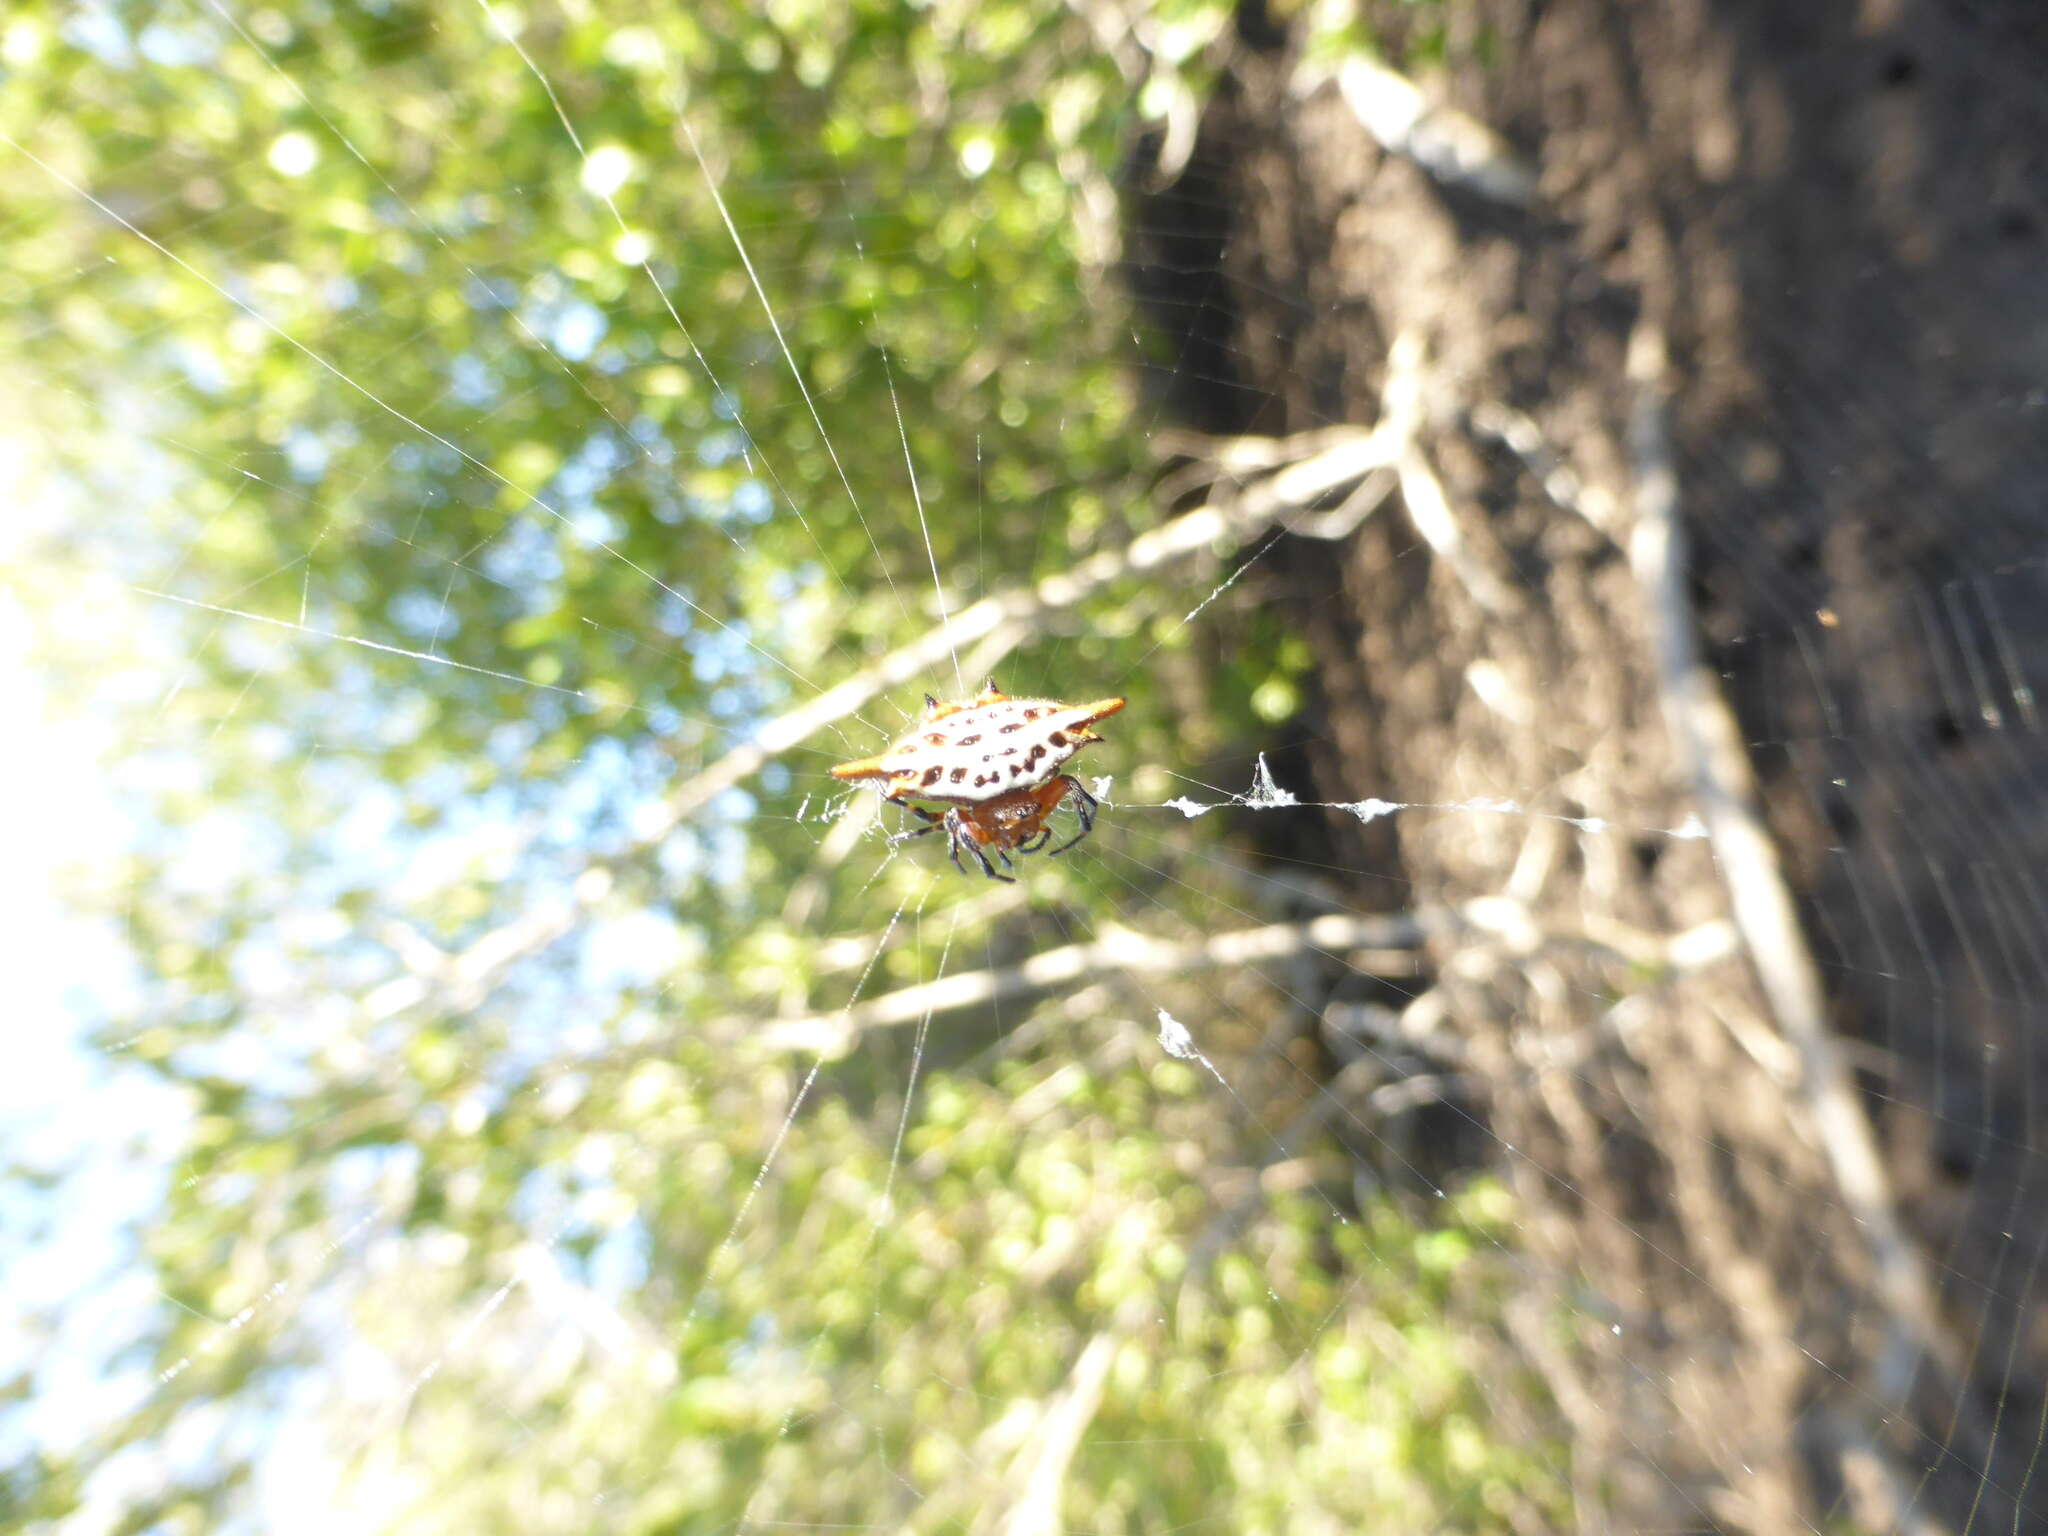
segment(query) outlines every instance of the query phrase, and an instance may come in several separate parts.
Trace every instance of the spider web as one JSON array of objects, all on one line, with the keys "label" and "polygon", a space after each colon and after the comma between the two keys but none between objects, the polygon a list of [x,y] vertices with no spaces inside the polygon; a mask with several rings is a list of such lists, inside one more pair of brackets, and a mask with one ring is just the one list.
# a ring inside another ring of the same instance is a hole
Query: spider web
[{"label": "spider web", "polygon": [[[761,81],[831,79],[797,22],[526,13],[299,15],[215,5],[10,21],[7,65],[65,86],[4,119],[22,263],[6,306],[32,369],[9,387],[33,587],[10,600],[7,644],[36,668],[5,710],[26,732],[16,919],[28,1059],[9,1107],[13,1407],[0,1422],[10,1504],[32,1528],[741,1530],[1558,1529],[1657,1514],[1675,1529],[1939,1529],[1959,1479],[1964,1521],[2033,1528],[2048,1428],[2026,1323],[2042,1306],[2036,1100],[2008,1119],[1988,1085],[2041,1074],[2024,1000],[2040,963],[2038,891],[2024,867],[1978,858],[1950,912],[1996,1032],[1965,1025],[1935,939],[1893,950],[1879,921],[1815,944],[1822,980],[1877,976],[1896,1016],[1844,1043],[1861,1126],[1926,1127],[1963,1171],[1933,1192],[1857,1184],[1797,1033],[1741,1012],[1756,935],[1714,907],[1735,831],[1683,796],[1656,818],[1490,777],[1405,803],[1364,775],[1312,783],[1298,731],[1315,682],[1277,607],[1281,562],[1371,518],[1503,611],[1538,591],[1486,571],[1395,435],[1356,430],[1214,475],[1234,496],[1160,491],[1188,459],[1175,389],[1220,381],[1159,345],[1116,285],[1104,138],[965,112],[926,138],[862,100],[885,158],[835,120],[779,121]],[[1011,888],[963,878],[824,773],[992,669],[1011,693],[1133,697],[1080,770],[1106,802],[1096,835]],[[1939,712],[2030,758],[2035,705],[2018,627],[2040,565],[2025,549],[1924,583]],[[1073,16],[861,13],[853,38],[947,101],[996,90],[966,58],[1043,26],[1049,119],[1120,78]],[[1798,1130],[1779,1146],[1682,1120],[1633,1184],[1601,1159],[1634,1132],[1610,1099],[1662,1095],[1659,1019],[1692,1005]],[[1668,934],[1577,924],[1522,875],[1566,847],[1601,862],[1689,858],[1702,915]],[[1497,890],[1422,890],[1342,837],[1387,826],[1517,849]],[[1928,870],[2011,809],[1931,756]],[[1881,1246],[1844,1239],[1914,1201],[1913,1260],[1946,1309],[1925,1337]],[[1758,1473],[1734,1391],[1797,1429],[1804,1504]],[[1489,436],[1561,505],[1577,496],[1533,422],[1504,411]],[[1810,1213],[1812,1252],[1742,1254],[1741,1215],[1775,1232],[1768,1191]],[[1888,761],[1887,725],[1830,718],[1830,778]],[[1527,989],[1525,1059],[1461,1014]],[[1162,67],[1141,95],[1169,147],[1196,88]],[[1197,9],[1147,46],[1191,60],[1221,19]],[[1738,1222],[1682,1248],[1658,1188],[1690,1219]],[[1499,714],[1531,709],[1510,678],[1473,674]],[[1222,288],[1217,255],[1177,274]],[[1084,302],[1039,314],[1068,275]]]}]

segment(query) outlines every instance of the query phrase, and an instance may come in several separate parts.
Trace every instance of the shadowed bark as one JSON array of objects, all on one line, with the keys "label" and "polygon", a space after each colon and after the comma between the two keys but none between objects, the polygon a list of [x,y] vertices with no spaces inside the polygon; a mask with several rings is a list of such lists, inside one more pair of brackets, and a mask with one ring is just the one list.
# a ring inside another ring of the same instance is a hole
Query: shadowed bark
[{"label": "shadowed bark", "polygon": [[[1320,798],[1446,805],[1482,796],[1600,825],[1417,809],[1367,824],[1334,814],[1321,841],[1273,851],[1359,871],[1349,900],[1368,910],[1513,892],[1533,908],[1677,933],[1726,913],[1730,885],[1707,840],[1673,837],[1695,802],[1659,698],[1657,600],[1625,558],[1640,474],[1630,443],[1632,339],[1663,340],[1680,513],[1690,543],[1685,614],[1747,742],[1749,772],[1823,985],[1825,1018],[1863,1067],[1859,1108],[1940,1313],[1906,1359],[1914,1327],[1815,1111],[1812,1076],[1782,1050],[1790,1026],[1739,962],[1617,994],[1569,957],[1488,958],[1440,945],[1436,982],[1467,1041],[1496,1158],[1540,1216],[1529,1231],[1550,1266],[1538,1360],[1572,1424],[1587,1527],[1798,1531],[1844,1513],[1876,1528],[2048,1521],[2048,1476],[2030,1479],[2048,1357],[2042,1266],[2048,1163],[2031,1143],[2048,1102],[2048,1042],[2042,1031],[2048,788],[2034,680],[2047,677],[2048,285],[2041,277],[2048,226],[2048,19],[2023,7],[1501,0],[1459,8],[1361,7],[1383,60],[1442,53],[1424,94],[1492,128],[1536,173],[1529,205],[1459,184],[1371,122],[1300,33],[1251,6],[1182,183],[1133,198],[1135,283],[1168,341],[1157,377],[1167,406],[1200,430],[1282,434],[1379,419],[1396,344],[1421,349],[1421,477],[1341,548],[1284,540],[1260,570],[1314,645],[1321,696],[1294,742]],[[1249,836],[1300,836],[1268,817]]]}]

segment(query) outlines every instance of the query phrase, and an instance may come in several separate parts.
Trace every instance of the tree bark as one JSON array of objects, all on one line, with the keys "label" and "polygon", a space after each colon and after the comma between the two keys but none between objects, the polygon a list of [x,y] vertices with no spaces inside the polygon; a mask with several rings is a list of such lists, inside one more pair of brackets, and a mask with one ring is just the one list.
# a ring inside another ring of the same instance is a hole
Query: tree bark
[{"label": "tree bark", "polygon": [[[1497,1162],[1523,1195],[1572,1345],[1547,1363],[1560,1399],[1600,1404],[1572,1428],[1614,1527],[1803,1531],[1843,1510],[1878,1527],[2048,1522],[2048,1475],[2027,1479],[2048,1371],[2047,1169],[2048,1043],[2036,997],[2048,975],[2048,773],[2034,679],[2048,679],[2048,546],[2047,9],[1922,3],[1494,0],[1462,7],[1363,6],[1382,61],[1425,53],[1413,27],[1444,24],[1424,96],[1492,127],[1535,172],[1529,202],[1463,183],[1368,122],[1295,24],[1248,5],[1190,163],[1176,184],[1138,196],[1132,226],[1139,287],[1173,341],[1161,372],[1168,409],[1202,430],[1281,433],[1378,420],[1396,345],[1420,356],[1419,478],[1343,547],[1282,542],[1261,568],[1315,647],[1320,697],[1297,747],[1325,802],[1372,796],[1418,808],[1370,823],[1333,813],[1320,861],[1360,871],[1351,901],[1378,910],[1512,892],[1535,911],[1674,933],[1729,913],[1725,850],[1681,831],[1700,805],[1657,662],[1660,619],[1692,631],[1748,748],[1747,774],[1821,981],[1824,1032],[1867,1068],[1849,1105],[1884,1154],[1880,1182],[1939,1298],[1915,1326],[1841,1163],[1793,1027],[1752,963],[1622,981],[1585,957],[1439,943],[1436,984],[1469,1042]],[[1644,467],[1628,433],[1646,386],[1628,359],[1648,336],[1663,346],[1689,611],[1672,615],[1626,557]],[[1481,798],[1512,800],[1521,815],[1445,809]],[[1925,1325],[1914,1359],[1886,1350]]]}]

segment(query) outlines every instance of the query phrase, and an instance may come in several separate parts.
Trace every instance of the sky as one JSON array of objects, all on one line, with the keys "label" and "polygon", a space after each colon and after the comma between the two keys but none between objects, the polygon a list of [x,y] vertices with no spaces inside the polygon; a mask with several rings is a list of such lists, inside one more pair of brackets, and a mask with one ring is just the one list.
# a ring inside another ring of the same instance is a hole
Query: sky
[{"label": "sky", "polygon": [[[134,1013],[135,970],[113,920],[87,913],[80,896],[105,889],[136,831],[121,808],[108,767],[115,747],[115,714],[95,698],[62,699],[36,666],[35,653],[75,642],[100,650],[135,618],[133,603],[117,582],[55,577],[34,550],[74,510],[53,480],[40,475],[30,444],[0,436],[0,483],[11,487],[9,519],[0,523],[0,570],[33,574],[34,580],[0,585],[0,717],[7,750],[0,752],[0,958],[7,976],[0,1003],[11,1060],[0,1076],[0,1160],[63,1173],[47,1190],[0,1184],[0,1264],[10,1305],[0,1311],[0,1380],[31,1363],[37,1373],[32,1412],[37,1439],[59,1446],[74,1444],[150,1390],[147,1368],[113,1365],[110,1354],[165,1303],[128,1257],[124,1226],[157,1204],[170,1173],[165,1160],[186,1112],[179,1094],[96,1047],[87,1035],[99,1021]],[[25,1431],[25,1414],[0,1419],[0,1464],[12,1459],[9,1443]],[[31,1318],[48,1309],[55,1335],[39,1334]]]}]

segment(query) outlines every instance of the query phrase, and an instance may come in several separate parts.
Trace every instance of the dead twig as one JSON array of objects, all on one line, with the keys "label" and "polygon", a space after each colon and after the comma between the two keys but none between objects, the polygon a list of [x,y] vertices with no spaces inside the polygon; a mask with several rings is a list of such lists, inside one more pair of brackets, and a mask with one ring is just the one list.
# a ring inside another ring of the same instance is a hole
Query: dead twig
[{"label": "dead twig", "polygon": [[1539,194],[1537,173],[1498,133],[1474,117],[1444,103],[1433,101],[1414,81],[1376,60],[1356,53],[1333,69],[1321,64],[1305,68],[1297,87],[1305,95],[1334,75],[1339,90],[1362,128],[1388,152],[1411,161],[1440,183],[1465,190],[1504,206],[1520,209],[1534,205]]},{"label": "dead twig", "polygon": [[1129,929],[1105,927],[1099,940],[1043,951],[1012,967],[958,973],[835,1010],[778,1018],[761,1025],[745,1020],[726,1021],[727,1032],[746,1035],[765,1047],[843,1055],[865,1030],[910,1024],[928,1013],[952,1012],[1007,998],[1047,991],[1100,973],[1157,974],[1249,966],[1311,949],[1339,953],[1363,949],[1413,949],[1430,934],[1457,925],[1454,914],[1445,913],[1433,918],[1414,915],[1366,917],[1341,914],[1230,931],[1187,942],[1164,941]]},{"label": "dead twig", "polygon": [[[1152,975],[1248,966],[1312,952],[1340,955],[1361,974],[1379,974],[1382,961],[1405,957],[1433,937],[1460,936],[1524,959],[1555,944],[1585,950],[1654,974],[1682,974],[1717,963],[1733,952],[1732,930],[1717,921],[1666,938],[1611,922],[1592,927],[1548,925],[1507,897],[1478,898],[1461,906],[1371,917],[1339,912],[1304,920],[1227,931],[1196,940],[1172,942],[1123,928],[1103,927],[1101,939],[1040,952],[1015,966],[958,973],[837,1009],[768,1019],[727,1019],[705,1027],[716,1035],[748,1038],[771,1048],[842,1054],[864,1030],[912,1023],[931,1012],[954,1012],[1008,998],[1049,991],[1084,977],[1113,973]],[[873,940],[846,940],[849,955]]]},{"label": "dead twig", "polygon": [[1639,393],[1630,435],[1637,484],[1629,557],[1645,599],[1654,640],[1659,696],[1679,761],[1686,771],[1727,892],[1732,917],[1779,1030],[1799,1053],[1799,1091],[1847,1208],[1868,1247],[1891,1332],[1878,1373],[1878,1398],[1887,1403],[1903,1402],[1922,1359],[1935,1362],[1951,1391],[1963,1378],[1962,1354],[1941,1323],[1936,1292],[1898,1214],[1871,1124],[1865,1115],[1842,1051],[1829,1026],[1823,989],[1774,845],[1755,807],[1754,783],[1742,732],[1710,669],[1697,652],[1686,588],[1687,557],[1671,436],[1663,335],[1646,324],[1632,341],[1628,368]]},{"label": "dead twig", "polygon": [[1086,1429],[1099,1411],[1111,1365],[1127,1334],[1119,1326],[1093,1334],[1074,1362],[1060,1391],[1045,1408],[1025,1447],[1018,1453],[1014,1466],[1022,1473],[1023,1490],[1000,1527],[1003,1536],[1054,1536],[1066,1528],[1059,1512],[1066,1475]]}]

